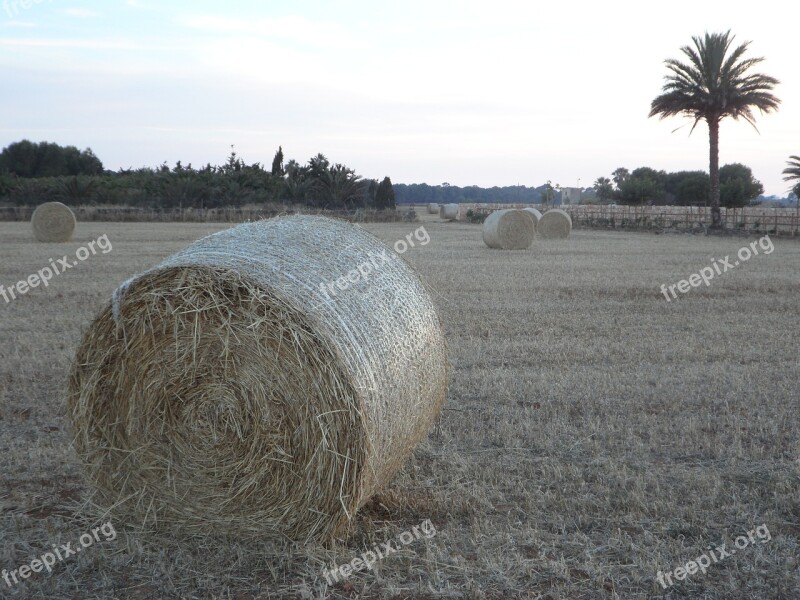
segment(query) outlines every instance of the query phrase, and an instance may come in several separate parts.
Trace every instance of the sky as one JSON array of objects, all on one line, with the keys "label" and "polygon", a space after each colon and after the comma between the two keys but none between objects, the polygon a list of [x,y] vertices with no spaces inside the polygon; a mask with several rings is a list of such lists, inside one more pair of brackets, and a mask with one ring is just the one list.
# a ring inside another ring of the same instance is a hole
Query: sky
[{"label": "sky", "polygon": [[233,146],[244,162],[270,165],[279,144],[287,158],[303,163],[319,152],[369,178],[391,177],[392,182],[489,186],[555,184],[586,187],[617,168],[646,166],[665,171],[708,169],[708,128],[701,123],[690,136],[690,118],[648,119],[650,101],[659,94],[667,71],[663,63],[698,34],[731,30],[738,42],[751,41],[750,55],[766,57],[756,69],[782,81],[774,93],[783,101],[779,112],[757,117],[758,132],[745,122],[724,121],[721,130],[720,163],[744,162],[764,185],[766,194],[786,195],[788,187],[781,174],[789,155],[800,155],[800,72],[797,68],[797,25],[785,3],[671,1],[663,5],[641,2],[560,2],[403,0],[229,1],[112,0],[77,2],[62,0],[0,0],[0,148],[24,138],[92,149],[108,169],[182,164],[223,164]]}]

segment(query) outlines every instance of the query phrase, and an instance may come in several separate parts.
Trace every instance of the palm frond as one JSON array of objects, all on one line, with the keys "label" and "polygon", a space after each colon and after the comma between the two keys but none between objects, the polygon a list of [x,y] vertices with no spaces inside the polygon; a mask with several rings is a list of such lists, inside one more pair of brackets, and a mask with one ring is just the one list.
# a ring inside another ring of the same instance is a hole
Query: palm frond
[{"label": "palm frond", "polygon": [[758,109],[760,113],[768,113],[778,109],[781,100],[771,93],[779,81],[772,77],[759,73],[750,73],[751,69],[763,61],[763,57],[744,57],[750,45],[749,41],[733,46],[734,38],[729,30],[724,33],[715,33],[692,37],[692,44],[679,48],[687,62],[674,59],[664,60],[668,71],[662,89],[662,93],[652,101],[649,116],[663,118],[679,115],[686,115],[695,119],[692,131],[699,120],[718,121],[727,116],[743,120],[755,127],[754,109]]},{"label": "palm frond", "polygon": [[792,155],[787,162],[788,166],[781,173],[785,175],[783,178],[784,181],[791,181],[796,180],[800,183],[800,156]]}]

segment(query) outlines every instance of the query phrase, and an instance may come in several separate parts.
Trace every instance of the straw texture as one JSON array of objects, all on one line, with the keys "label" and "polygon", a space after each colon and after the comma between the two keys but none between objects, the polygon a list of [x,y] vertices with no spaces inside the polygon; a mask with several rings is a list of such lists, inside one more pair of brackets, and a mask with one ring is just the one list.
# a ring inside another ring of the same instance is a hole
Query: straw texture
[{"label": "straw texture", "polygon": [[41,242],[67,242],[72,238],[76,225],[76,219],[71,209],[67,206],[59,202],[48,202],[38,206],[32,216],[32,227],[35,238]]},{"label": "straw texture", "polygon": [[528,212],[533,216],[534,220],[534,231],[538,230],[538,224],[543,214],[538,210],[529,206],[528,208],[522,209]]},{"label": "straw texture", "polygon": [[431,214],[435,214],[439,213],[440,207],[439,209],[439,204],[435,203],[429,203],[428,206],[428,213]]},{"label": "straw texture", "polygon": [[323,541],[345,533],[358,508],[399,469],[439,415],[446,396],[448,368],[445,340],[433,301],[415,272],[382,242],[355,225],[322,217],[293,216],[246,224],[204,238],[150,270],[124,283],[88,330],[75,359],[69,387],[69,411],[76,433],[76,446],[102,499],[117,515],[148,526],[166,526],[197,534],[212,530]]},{"label": "straw texture", "polygon": [[489,248],[509,250],[516,250],[529,248],[534,238],[535,226],[533,216],[525,210],[509,209],[493,211],[484,221],[482,231],[484,241]]},{"label": "straw texture", "polygon": [[444,219],[451,220],[456,220],[458,217],[459,209],[459,205],[456,203],[449,204],[445,204],[441,205],[440,210],[440,217]]},{"label": "straw texture", "polygon": [[568,238],[571,232],[572,226],[571,218],[566,211],[559,209],[551,209],[544,213],[539,221],[537,230],[540,236],[545,239],[561,239]]}]

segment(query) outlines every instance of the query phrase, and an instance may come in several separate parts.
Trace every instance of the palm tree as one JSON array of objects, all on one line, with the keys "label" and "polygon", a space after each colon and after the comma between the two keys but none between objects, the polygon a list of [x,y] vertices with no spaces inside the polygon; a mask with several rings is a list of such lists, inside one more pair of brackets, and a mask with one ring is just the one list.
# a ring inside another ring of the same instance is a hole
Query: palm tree
[{"label": "palm tree", "polygon": [[597,194],[598,198],[601,200],[608,200],[612,197],[613,193],[613,187],[610,179],[606,177],[598,177],[593,184],[593,188]]},{"label": "palm tree", "polygon": [[710,201],[712,216],[712,228],[721,228],[720,207],[719,161],[719,128],[721,120],[729,116],[737,120],[741,117],[755,128],[755,122],[752,109],[757,108],[762,114],[777,110],[780,100],[771,93],[779,80],[761,73],[747,74],[751,68],[765,59],[761,58],[743,58],[750,42],[746,42],[731,50],[734,37],[729,32],[717,33],[692,38],[694,46],[683,46],[680,51],[690,60],[686,64],[672,58],[664,61],[670,72],[662,89],[663,93],[652,101],[649,116],[663,118],[678,115],[694,117],[692,132],[700,120],[705,120],[709,128],[710,154]]},{"label": "palm tree", "polygon": [[787,161],[788,167],[781,172],[786,176],[782,179],[785,181],[795,181],[796,183],[791,190],[795,195],[797,199],[797,215],[800,219],[800,156],[791,155]]}]

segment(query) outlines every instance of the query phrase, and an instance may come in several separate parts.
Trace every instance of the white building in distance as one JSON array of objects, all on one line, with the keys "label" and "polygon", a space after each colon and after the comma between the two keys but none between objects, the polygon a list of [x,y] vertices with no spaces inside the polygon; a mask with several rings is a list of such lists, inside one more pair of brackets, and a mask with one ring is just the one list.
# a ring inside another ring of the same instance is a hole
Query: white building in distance
[{"label": "white building in distance", "polygon": [[566,187],[562,187],[560,191],[560,205],[575,205],[580,204],[581,200],[581,188]]}]

